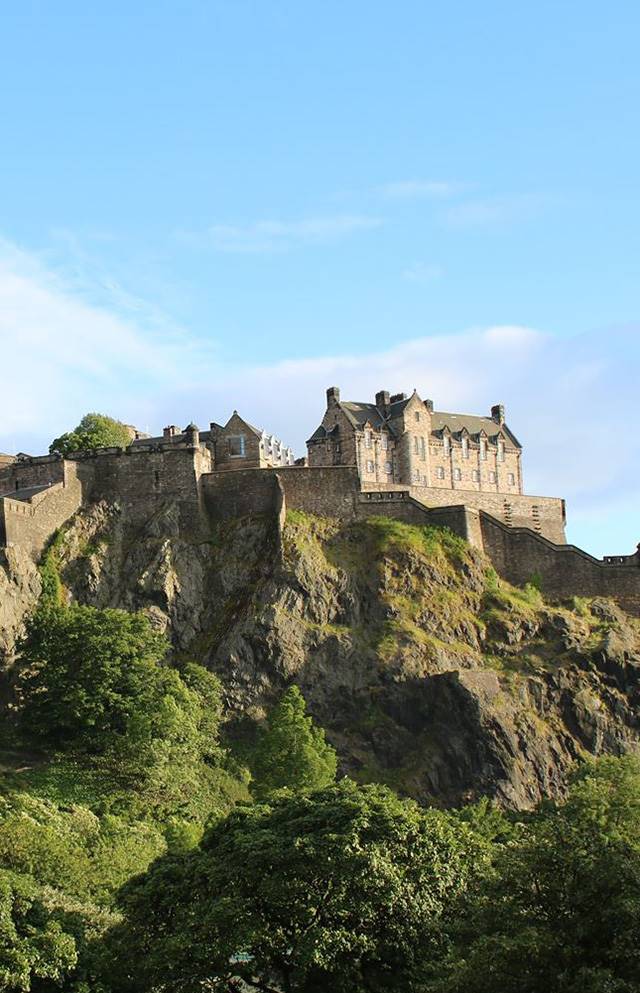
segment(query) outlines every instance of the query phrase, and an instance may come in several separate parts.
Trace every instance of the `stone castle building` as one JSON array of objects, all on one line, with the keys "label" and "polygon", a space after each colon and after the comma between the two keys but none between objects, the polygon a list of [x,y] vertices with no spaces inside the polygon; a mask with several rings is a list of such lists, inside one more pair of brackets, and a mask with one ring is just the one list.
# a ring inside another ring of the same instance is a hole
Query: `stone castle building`
[{"label": "stone castle building", "polygon": [[242,468],[272,468],[294,464],[293,451],[273,435],[255,427],[245,420],[235,410],[224,426],[212,421],[208,430],[202,431],[194,424],[190,424],[182,431],[174,425],[166,426],[161,437],[139,436],[131,444],[138,451],[152,451],[160,446],[175,445],[204,446],[211,458],[211,463],[219,470]]},{"label": "stone castle building", "polygon": [[287,508],[349,520],[383,514],[411,523],[447,527],[486,552],[498,573],[517,585],[536,577],[549,596],[612,596],[628,610],[640,615],[640,553],[598,559],[565,542],[565,501],[556,497],[527,495],[523,490],[522,447],[506,422],[503,405],[494,406],[489,417],[436,411],[430,400],[379,391],[373,403],[341,401],[338,388],[330,387],[323,422],[308,440],[308,460],[294,461],[293,450],[234,412],[224,425],[213,422],[202,432],[194,423],[181,430],[171,425],[154,438],[137,434],[128,447],[75,452],[64,458],[57,455],[0,457],[0,564],[13,548],[37,561],[56,531],[80,509],[101,500],[118,505],[132,527],[143,526],[170,505],[182,531],[206,542],[215,521],[258,514],[270,515],[281,532]]},{"label": "stone castle building", "polygon": [[410,397],[403,393],[391,395],[386,390],[376,393],[375,403],[341,401],[338,387],[327,389],[327,408],[321,424],[307,442],[309,466],[356,465],[363,484],[400,485],[495,494],[518,495],[523,493],[521,461],[522,447],[505,422],[505,408],[501,404],[493,406],[489,417],[435,411],[432,400],[422,400],[415,390]]}]

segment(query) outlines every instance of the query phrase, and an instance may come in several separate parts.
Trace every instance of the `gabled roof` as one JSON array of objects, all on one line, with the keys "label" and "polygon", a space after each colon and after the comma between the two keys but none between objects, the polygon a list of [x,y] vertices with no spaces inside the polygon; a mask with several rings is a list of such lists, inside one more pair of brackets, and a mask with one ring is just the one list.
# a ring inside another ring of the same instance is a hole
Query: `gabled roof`
[{"label": "gabled roof", "polygon": [[433,432],[440,432],[447,426],[452,433],[459,433],[465,428],[471,436],[478,435],[483,431],[490,437],[495,437],[501,433],[518,448],[522,447],[516,437],[505,424],[500,425],[490,417],[434,411],[431,416],[431,426]]},{"label": "gabled roof", "polygon": [[339,427],[336,423],[329,431],[321,424],[313,433],[307,442],[323,440],[328,437],[339,434]]},{"label": "gabled roof", "polygon": [[263,431],[255,427],[245,420],[235,409],[233,413],[224,427],[225,431],[228,428],[231,422],[234,418],[238,418],[254,435],[260,438],[262,437]]},{"label": "gabled roof", "polygon": [[339,405],[345,413],[354,426],[361,427],[369,421],[373,427],[380,428],[384,423],[384,419],[375,404],[343,401]]}]

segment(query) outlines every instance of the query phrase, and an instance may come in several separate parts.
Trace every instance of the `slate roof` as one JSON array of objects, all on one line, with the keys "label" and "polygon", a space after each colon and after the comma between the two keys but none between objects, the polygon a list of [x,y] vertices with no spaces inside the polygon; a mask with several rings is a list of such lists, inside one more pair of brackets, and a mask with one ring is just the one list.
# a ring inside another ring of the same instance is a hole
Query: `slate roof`
[{"label": "slate roof", "polygon": [[[465,428],[471,437],[477,436],[483,431],[492,439],[502,431],[515,447],[521,448],[519,441],[505,424],[501,425],[488,416],[432,411],[431,416],[431,429],[434,434],[440,434],[444,428],[448,427],[452,434],[459,434]],[[412,397],[406,397],[391,404],[387,420],[375,404],[351,401],[339,401],[339,406],[353,427],[361,430],[367,422],[377,429],[385,427],[395,434],[393,420],[402,413]],[[321,424],[307,440],[312,441],[322,440],[336,430],[337,426],[329,432]]]},{"label": "slate roof", "polygon": [[515,436],[505,424],[500,425],[490,417],[475,415],[434,411],[432,415],[431,423],[433,432],[440,432],[447,426],[453,435],[459,433],[464,429],[472,436],[477,435],[484,431],[488,437],[495,437],[501,430],[513,443],[518,448],[522,447]]},{"label": "slate roof", "polygon": [[349,402],[340,402],[340,406],[354,426],[362,427],[368,421],[375,427],[381,427],[384,423],[384,419],[377,407],[373,404],[369,403]]}]

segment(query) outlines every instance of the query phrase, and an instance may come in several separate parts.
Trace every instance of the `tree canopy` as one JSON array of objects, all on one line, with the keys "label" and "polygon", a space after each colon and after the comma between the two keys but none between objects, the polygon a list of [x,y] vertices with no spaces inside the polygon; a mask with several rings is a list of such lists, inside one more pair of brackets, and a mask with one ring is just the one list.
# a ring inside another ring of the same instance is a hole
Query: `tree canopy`
[{"label": "tree canopy", "polygon": [[428,988],[451,993],[486,993],[490,988],[512,993],[636,993],[640,988],[640,761],[632,756],[618,759],[606,758],[585,765],[577,774],[565,803],[546,803],[521,825],[508,844],[496,848],[494,871],[461,906],[454,947],[444,979]]},{"label": "tree canopy", "polygon": [[463,889],[484,857],[484,844],[442,811],[421,811],[414,803],[401,800],[384,787],[358,785],[345,781],[309,796],[279,796],[271,806],[261,805],[238,810],[206,834],[199,849],[182,858],[161,859],[146,876],[132,882],[123,893],[125,915],[117,958],[125,964],[124,989],[181,993],[202,988],[226,990],[233,976],[264,990],[349,993],[416,989],[416,954],[442,956],[442,917],[450,900]]},{"label": "tree canopy", "polygon": [[252,767],[254,779],[251,785],[252,794],[259,799],[266,798],[275,791],[286,788],[295,791],[311,791],[325,787],[334,781],[337,767],[337,757],[334,749],[326,742],[323,730],[315,725],[306,712],[305,700],[299,688],[295,684],[286,690],[280,701],[268,716],[266,728],[259,739]]},{"label": "tree canopy", "polygon": [[106,415],[97,413],[87,413],[74,429],[53,440],[49,448],[50,453],[65,456],[74,451],[93,451],[102,447],[128,447],[133,437],[133,433],[130,427]]}]

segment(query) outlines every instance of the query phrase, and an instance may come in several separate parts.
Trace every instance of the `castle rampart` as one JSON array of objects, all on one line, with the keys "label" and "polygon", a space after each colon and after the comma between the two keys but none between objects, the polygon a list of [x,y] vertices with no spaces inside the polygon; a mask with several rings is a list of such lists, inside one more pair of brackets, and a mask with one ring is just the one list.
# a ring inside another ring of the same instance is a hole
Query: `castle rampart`
[{"label": "castle rampart", "polygon": [[484,512],[480,512],[483,547],[499,574],[515,585],[522,585],[535,578],[539,580],[544,593],[553,597],[581,596],[590,597],[600,596],[611,597],[632,614],[640,616],[640,550],[633,556],[608,557],[600,561],[572,544],[558,545],[526,528],[511,528]]},{"label": "castle rampart", "polygon": [[82,503],[82,487],[74,463],[60,462],[63,478],[59,481],[16,489],[14,484],[13,495],[0,497],[0,542],[8,546],[15,545],[24,548],[35,560],[40,556],[52,534],[78,510]]}]

